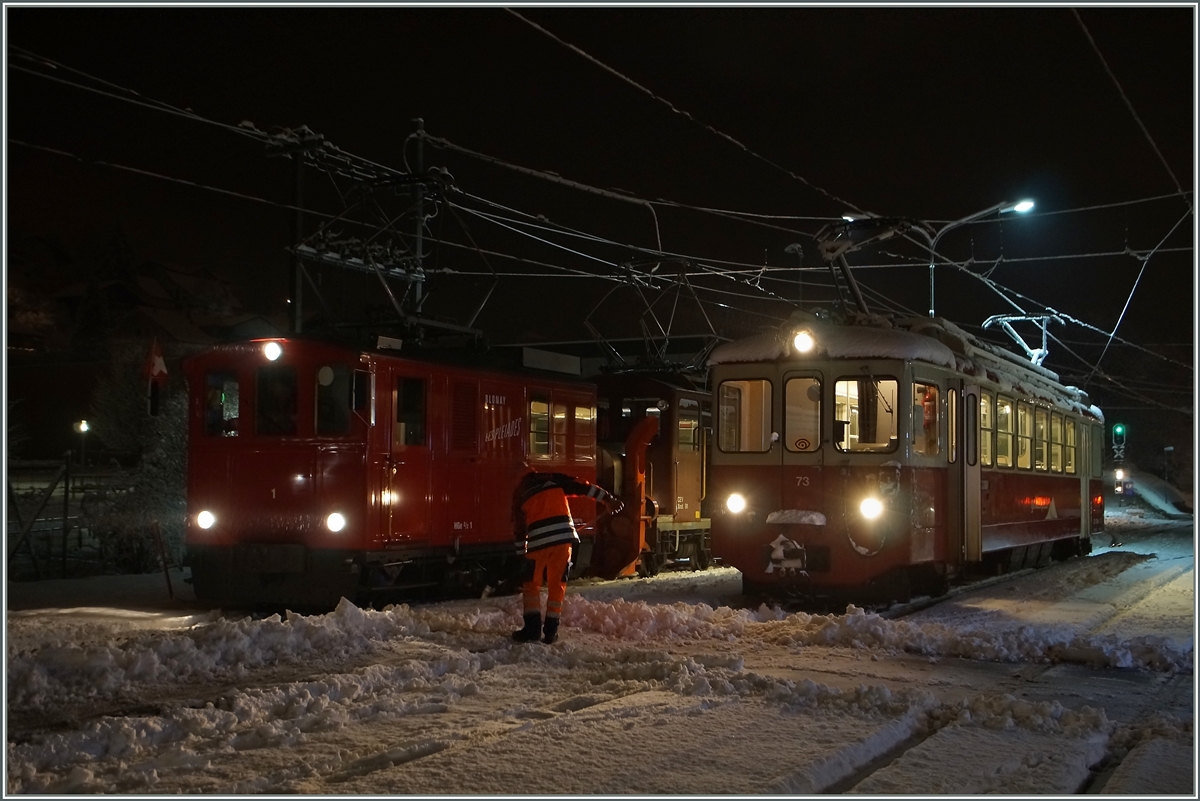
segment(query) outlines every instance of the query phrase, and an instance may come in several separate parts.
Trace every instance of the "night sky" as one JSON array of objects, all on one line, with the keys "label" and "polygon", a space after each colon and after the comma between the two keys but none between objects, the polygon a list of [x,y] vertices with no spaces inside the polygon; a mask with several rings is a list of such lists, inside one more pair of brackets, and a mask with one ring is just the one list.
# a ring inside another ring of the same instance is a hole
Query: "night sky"
[{"label": "night sky", "polygon": [[[1111,332],[1137,346],[1161,349],[1190,366],[1194,336],[1195,8],[1187,7],[1009,8],[516,8],[519,17],[502,8],[7,8],[7,230],[9,242],[42,235],[83,253],[119,229],[140,258],[209,267],[237,281],[249,306],[274,313],[284,312],[292,226],[293,175],[290,161],[266,157],[261,143],[228,130],[48,80],[46,74],[129,98],[128,90],[230,127],[248,119],[262,130],[305,125],[348,153],[400,170],[415,157],[413,119],[421,117],[429,134],[504,162],[659,203],[650,208],[572,189],[427,144],[424,163],[447,169],[476,212],[485,202],[612,242],[567,239],[577,254],[550,247],[466,212],[441,209],[429,230],[444,240],[429,263],[473,274],[430,278],[428,311],[462,323],[483,298],[492,274],[574,271],[611,277],[655,248],[725,269],[792,268],[800,262],[786,245],[800,243],[805,271],[767,272],[755,288],[745,272],[708,282],[733,294],[708,294],[706,312],[720,335],[742,335],[787,316],[792,306],[762,294],[824,302],[829,280],[811,237],[846,212],[912,218],[938,228],[1006,200],[1035,199],[1035,212],[958,227],[941,239],[939,254],[997,282],[1030,314],[1050,307],[1080,322],[1054,327],[1048,366],[1100,396],[1107,388],[1093,369]],[[634,331],[636,298],[609,280],[576,278],[504,279],[475,322],[497,342],[588,339],[580,320],[607,298],[592,320],[607,335]],[[914,242],[897,240],[850,257],[874,311],[923,316],[928,304],[928,253]],[[947,266],[938,270],[937,312],[977,333],[986,316],[1017,311],[979,280]],[[366,303],[387,304],[373,278],[324,269],[319,276],[330,300],[353,316]],[[306,172],[306,208],[337,215],[346,186]],[[1101,367],[1127,383],[1147,380],[1137,348],[1114,342]],[[1192,406],[1177,394],[1135,399],[1120,391],[1103,399],[1112,404]],[[269,201],[263,203],[101,165],[98,160]],[[762,215],[748,222],[680,206]],[[472,244],[527,261],[475,255]],[[1175,385],[1192,386],[1192,372],[1173,368]],[[24,57],[18,48],[61,65],[51,70]],[[393,197],[379,209],[390,214],[407,202]],[[680,310],[689,326],[702,319]]]}]

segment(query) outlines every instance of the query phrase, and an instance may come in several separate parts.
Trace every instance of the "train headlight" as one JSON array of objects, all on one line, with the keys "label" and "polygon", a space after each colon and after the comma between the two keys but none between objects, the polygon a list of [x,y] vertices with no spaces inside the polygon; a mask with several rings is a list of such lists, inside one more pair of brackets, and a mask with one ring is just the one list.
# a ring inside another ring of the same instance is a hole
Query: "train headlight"
[{"label": "train headlight", "polygon": [[738,514],[745,510],[746,506],[746,499],[740,493],[733,493],[726,499],[726,507],[731,513]]},{"label": "train headlight", "polygon": [[263,347],[263,352],[266,358],[270,361],[275,361],[282,355],[282,349],[279,343],[275,342],[268,342]]},{"label": "train headlight", "polygon": [[870,520],[874,520],[880,517],[884,508],[882,503],[878,498],[872,497],[866,497],[860,504],[860,511],[864,518]]},{"label": "train headlight", "polygon": [[209,510],[203,510],[196,515],[196,524],[202,529],[206,530],[212,528],[216,521],[215,517]]},{"label": "train headlight", "polygon": [[326,524],[329,530],[333,532],[338,532],[344,529],[346,522],[345,518],[341,513],[335,512],[329,515],[326,520]]},{"label": "train headlight", "polygon": [[794,334],[793,345],[797,352],[803,354],[812,351],[815,344],[815,340],[810,332],[806,330],[799,330]]}]

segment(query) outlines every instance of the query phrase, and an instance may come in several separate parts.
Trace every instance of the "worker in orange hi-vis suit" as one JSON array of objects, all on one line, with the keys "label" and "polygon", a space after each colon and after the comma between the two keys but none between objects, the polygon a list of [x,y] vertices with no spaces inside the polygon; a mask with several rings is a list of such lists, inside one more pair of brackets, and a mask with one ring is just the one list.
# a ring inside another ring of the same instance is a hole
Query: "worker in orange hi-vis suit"
[{"label": "worker in orange hi-vis suit", "polygon": [[[513,495],[513,524],[517,547],[525,556],[522,578],[524,628],[513,633],[513,639],[519,642],[533,642],[541,636],[546,645],[555,642],[571,563],[572,548],[580,542],[567,501],[568,496],[588,497],[607,505],[613,514],[619,513],[624,504],[601,487],[577,480],[565,474],[529,471],[523,475]],[[544,580],[549,589],[544,627],[542,622],[540,592]]]}]

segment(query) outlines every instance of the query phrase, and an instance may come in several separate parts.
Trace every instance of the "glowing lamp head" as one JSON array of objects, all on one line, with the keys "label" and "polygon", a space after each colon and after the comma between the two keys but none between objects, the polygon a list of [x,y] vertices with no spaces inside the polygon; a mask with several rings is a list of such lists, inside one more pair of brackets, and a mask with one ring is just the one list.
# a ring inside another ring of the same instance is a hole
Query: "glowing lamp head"
[{"label": "glowing lamp head", "polygon": [[740,493],[732,493],[727,499],[726,506],[729,511],[735,514],[741,513],[746,507],[746,499]]},{"label": "glowing lamp head", "polygon": [[864,518],[870,520],[874,520],[880,517],[884,509],[883,505],[879,499],[874,497],[866,497],[860,504],[860,511]]},{"label": "glowing lamp head", "polygon": [[1013,211],[1019,213],[1026,213],[1034,208],[1034,201],[1027,199],[1020,201],[1013,206]]},{"label": "glowing lamp head", "polygon": [[199,528],[206,530],[210,529],[215,525],[216,519],[214,515],[209,510],[201,510],[196,517],[196,523]]},{"label": "glowing lamp head", "polygon": [[340,532],[345,528],[346,522],[345,518],[341,513],[335,512],[329,515],[326,520],[326,525],[331,532]]},{"label": "glowing lamp head", "polygon": [[279,343],[274,341],[266,343],[263,347],[263,352],[265,357],[270,361],[275,361],[282,355],[282,349]]},{"label": "glowing lamp head", "polygon": [[793,345],[797,352],[803,354],[811,352],[815,344],[815,340],[810,332],[806,330],[800,330],[795,333],[793,341]]}]

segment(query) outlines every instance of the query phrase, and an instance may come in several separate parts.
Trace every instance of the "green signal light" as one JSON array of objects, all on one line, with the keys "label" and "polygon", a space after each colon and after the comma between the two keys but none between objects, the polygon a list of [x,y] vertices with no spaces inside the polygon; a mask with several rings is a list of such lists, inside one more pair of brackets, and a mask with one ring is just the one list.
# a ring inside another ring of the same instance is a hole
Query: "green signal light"
[{"label": "green signal light", "polygon": [[1115,434],[1123,434],[1125,431],[1125,426],[1120,424],[1115,425],[1113,430]]}]

